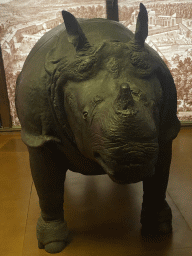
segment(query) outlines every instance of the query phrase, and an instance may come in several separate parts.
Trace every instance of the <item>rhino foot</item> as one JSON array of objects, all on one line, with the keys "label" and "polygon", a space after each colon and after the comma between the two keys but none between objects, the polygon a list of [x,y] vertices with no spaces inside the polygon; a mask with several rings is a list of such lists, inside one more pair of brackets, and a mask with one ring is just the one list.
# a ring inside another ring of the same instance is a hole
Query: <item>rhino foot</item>
[{"label": "rhino foot", "polygon": [[66,246],[67,243],[68,231],[67,225],[65,220],[64,220],[44,221],[42,217],[41,216],[38,220],[37,225],[37,233],[38,245],[39,249],[45,249],[46,252],[51,253],[58,253],[62,251]]},{"label": "rhino foot", "polygon": [[172,233],[172,213],[171,209],[166,201],[164,201],[164,202],[161,206],[155,207],[147,205],[149,206],[147,206],[143,204],[142,208],[141,217],[141,222],[142,226],[141,233],[142,235],[149,234],[160,235],[164,235]]}]

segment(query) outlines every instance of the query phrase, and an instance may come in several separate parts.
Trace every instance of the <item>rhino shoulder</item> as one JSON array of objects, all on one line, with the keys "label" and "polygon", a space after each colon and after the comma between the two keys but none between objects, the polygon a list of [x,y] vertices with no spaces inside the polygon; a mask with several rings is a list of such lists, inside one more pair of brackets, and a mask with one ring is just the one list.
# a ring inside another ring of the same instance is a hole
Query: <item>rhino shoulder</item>
[{"label": "rhino shoulder", "polygon": [[160,82],[162,88],[163,94],[162,105],[160,111],[160,117],[159,132],[160,132],[159,136],[159,140],[163,142],[166,141],[170,141],[176,138],[180,130],[181,125],[179,120],[177,116],[177,92],[175,83],[171,73],[169,69],[162,58],[160,57],[156,51],[151,48],[150,51],[153,57],[154,61],[154,65],[156,65],[156,75],[158,78]]}]

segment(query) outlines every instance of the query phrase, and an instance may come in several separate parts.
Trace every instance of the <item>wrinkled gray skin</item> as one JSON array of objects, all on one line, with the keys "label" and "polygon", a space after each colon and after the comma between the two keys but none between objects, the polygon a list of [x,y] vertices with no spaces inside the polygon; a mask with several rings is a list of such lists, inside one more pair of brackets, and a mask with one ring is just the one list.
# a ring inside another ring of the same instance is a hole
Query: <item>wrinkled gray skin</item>
[{"label": "wrinkled gray skin", "polygon": [[135,35],[117,22],[104,19],[76,20],[74,16],[67,12],[63,11],[64,23],[45,34],[36,44],[29,55],[17,80],[16,95],[16,106],[22,129],[21,135],[24,143],[28,146],[32,176],[38,193],[41,210],[41,215],[37,224],[37,235],[39,248],[43,248],[50,253],[54,253],[62,251],[66,245],[68,233],[63,211],[63,199],[65,175],[68,169],[88,175],[108,174],[111,179],[117,183],[128,184],[143,181],[144,196],[141,216],[142,232],[147,233],[163,234],[170,233],[172,229],[171,223],[172,217],[171,210],[165,200],[171,160],[172,142],[179,132],[180,124],[176,116],[177,108],[177,97],[174,81],[166,65],[156,52],[145,43],[148,32],[148,20],[146,8],[141,3]]}]

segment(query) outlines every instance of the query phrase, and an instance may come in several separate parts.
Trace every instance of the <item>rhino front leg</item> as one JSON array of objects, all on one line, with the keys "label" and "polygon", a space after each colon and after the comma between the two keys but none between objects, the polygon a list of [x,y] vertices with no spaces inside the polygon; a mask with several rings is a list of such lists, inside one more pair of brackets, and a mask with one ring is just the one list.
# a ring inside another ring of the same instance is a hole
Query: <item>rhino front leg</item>
[{"label": "rhino front leg", "polygon": [[65,248],[68,234],[68,231],[66,223],[64,219],[64,212],[63,208],[64,198],[64,184],[67,168],[68,170],[68,162],[65,156],[57,147],[57,143],[47,143],[46,145],[38,148],[34,148],[28,147],[30,163],[31,171],[33,179],[37,192],[39,199],[39,203],[41,210],[41,215],[38,220],[37,225],[37,233],[38,245],[40,249],[44,249],[50,253],[57,253],[61,251]]},{"label": "rhino front leg", "polygon": [[172,213],[171,209],[166,201],[166,192],[168,183],[170,166],[171,162],[172,154],[172,141],[165,143],[160,143],[159,148],[159,153],[157,162],[155,168],[155,174],[154,176],[143,181],[143,192],[144,190],[142,209],[141,216],[142,232],[143,234],[148,233],[163,234],[167,234],[172,232]]}]

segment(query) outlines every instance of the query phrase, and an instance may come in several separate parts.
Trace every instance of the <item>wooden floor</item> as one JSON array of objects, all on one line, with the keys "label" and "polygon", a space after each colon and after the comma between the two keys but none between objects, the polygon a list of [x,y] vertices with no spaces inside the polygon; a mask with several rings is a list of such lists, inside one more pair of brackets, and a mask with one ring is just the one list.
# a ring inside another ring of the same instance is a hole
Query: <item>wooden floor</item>
[{"label": "wooden floor", "polygon": [[[70,230],[71,242],[59,255],[72,256],[99,256],[103,255],[116,256],[138,255],[147,256],[192,256],[192,129],[185,128],[181,130],[179,135],[173,144],[173,156],[171,168],[171,174],[168,188],[167,199],[173,211],[173,235],[159,239],[151,238],[145,239],[141,237],[140,232],[141,225],[139,223],[142,199],[142,183],[127,185],[119,185],[112,182],[106,175],[89,177],[73,173],[68,170],[65,188],[65,216]],[[29,167],[28,154],[26,147],[22,142],[20,138],[20,133],[11,134],[0,133],[0,198],[1,202],[0,211],[0,255],[5,256],[36,256],[51,255],[42,250],[38,249],[36,237],[36,223],[40,213],[37,195],[32,180]]]}]

